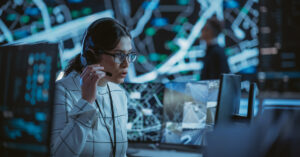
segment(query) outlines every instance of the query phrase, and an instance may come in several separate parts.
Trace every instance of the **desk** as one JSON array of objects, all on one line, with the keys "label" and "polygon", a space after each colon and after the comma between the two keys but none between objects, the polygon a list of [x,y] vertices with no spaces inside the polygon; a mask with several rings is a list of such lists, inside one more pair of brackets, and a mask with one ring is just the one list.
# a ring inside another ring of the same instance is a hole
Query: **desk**
[{"label": "desk", "polygon": [[130,148],[130,150],[129,150],[131,154],[127,156],[130,157],[202,157],[203,155],[199,153],[186,152],[171,150],[155,150],[151,149],[135,148]]}]

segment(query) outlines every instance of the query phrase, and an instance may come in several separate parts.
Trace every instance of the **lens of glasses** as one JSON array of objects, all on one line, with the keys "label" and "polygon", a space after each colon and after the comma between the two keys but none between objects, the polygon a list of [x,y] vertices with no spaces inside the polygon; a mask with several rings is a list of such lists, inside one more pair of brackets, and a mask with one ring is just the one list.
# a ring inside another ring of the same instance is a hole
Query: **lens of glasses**
[{"label": "lens of glasses", "polygon": [[137,56],[136,53],[130,53],[126,55],[122,53],[118,54],[116,54],[115,57],[115,62],[120,64],[121,63],[125,60],[126,57],[129,63],[130,61],[130,63],[135,61]]},{"label": "lens of glasses", "polygon": [[124,57],[120,55],[116,55],[115,58],[115,62],[119,64],[123,62],[125,58],[126,57]]},{"label": "lens of glasses", "polygon": [[137,56],[136,57],[136,53],[132,53],[128,54],[128,58],[127,56],[128,62],[134,62],[135,61]]}]

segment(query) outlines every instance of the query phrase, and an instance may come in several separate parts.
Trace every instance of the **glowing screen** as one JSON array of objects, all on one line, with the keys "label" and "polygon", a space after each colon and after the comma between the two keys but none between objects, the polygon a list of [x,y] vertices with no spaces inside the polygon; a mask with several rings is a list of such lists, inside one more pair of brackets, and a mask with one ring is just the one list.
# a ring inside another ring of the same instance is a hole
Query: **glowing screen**
[{"label": "glowing screen", "polygon": [[218,39],[219,44],[227,47],[226,52],[229,57],[228,60],[231,71],[235,73],[240,72],[253,73],[258,63],[257,38],[257,28],[258,12],[257,10],[258,0],[172,0],[168,1],[156,0],[133,1],[127,0],[122,1],[116,0],[65,0],[61,1],[53,0],[12,0],[0,3],[0,44],[16,42],[31,42],[43,40],[60,43],[62,49],[61,58],[61,64],[64,69],[68,60],[73,57],[81,51],[81,41],[84,31],[91,22],[102,17],[112,17],[117,19],[131,30],[134,46],[139,55],[137,60],[134,64],[130,66],[128,76],[125,81],[139,83],[153,81],[160,82],[190,80],[199,80],[201,71],[203,65],[202,60],[205,54],[205,45],[198,40],[202,29],[208,19],[215,15],[220,20],[225,19],[226,27],[224,34],[220,35]]}]

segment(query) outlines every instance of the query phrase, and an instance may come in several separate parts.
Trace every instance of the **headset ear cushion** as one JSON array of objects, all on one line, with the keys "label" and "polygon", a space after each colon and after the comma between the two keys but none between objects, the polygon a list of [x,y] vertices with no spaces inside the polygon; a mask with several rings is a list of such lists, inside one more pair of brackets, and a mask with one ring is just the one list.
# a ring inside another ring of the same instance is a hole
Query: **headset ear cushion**
[{"label": "headset ear cushion", "polygon": [[89,48],[86,50],[86,54],[91,55],[96,55],[95,51],[93,49]]},{"label": "headset ear cushion", "polygon": [[87,62],[86,58],[82,55],[80,55],[80,57],[81,63],[84,67],[88,65]]},{"label": "headset ear cushion", "polygon": [[93,49],[88,48],[85,52],[84,54],[86,54],[84,56],[87,62],[87,65],[90,65],[97,62],[97,56],[96,58],[97,55]]}]

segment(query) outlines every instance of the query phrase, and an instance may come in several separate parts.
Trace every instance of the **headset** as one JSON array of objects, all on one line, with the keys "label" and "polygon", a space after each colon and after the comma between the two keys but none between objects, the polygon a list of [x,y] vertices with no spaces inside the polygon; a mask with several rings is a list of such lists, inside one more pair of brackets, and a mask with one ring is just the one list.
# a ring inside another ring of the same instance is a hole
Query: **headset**
[{"label": "headset", "polygon": [[[94,44],[91,38],[92,37],[88,37],[88,30],[92,27],[90,26],[85,33],[83,38],[82,45],[82,49],[80,57],[81,63],[84,67],[85,67],[92,64],[90,61],[88,61],[84,55],[84,52],[89,51],[93,52],[94,50],[90,48],[85,48],[87,47],[86,42],[90,43],[89,44],[89,46],[94,47]],[[102,71],[106,73],[106,75],[111,77],[112,75],[112,73],[106,71]]]}]

